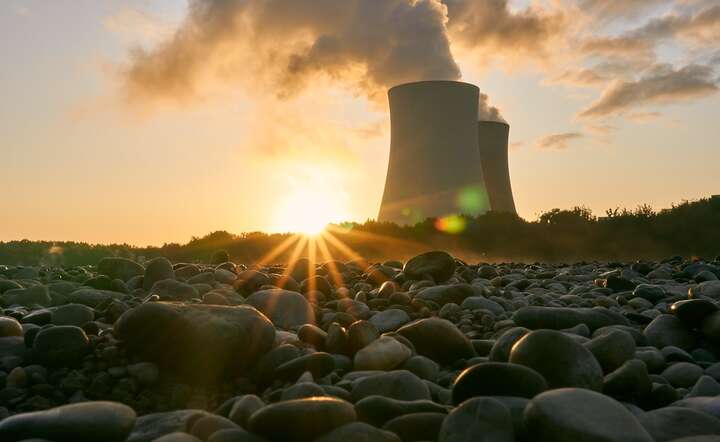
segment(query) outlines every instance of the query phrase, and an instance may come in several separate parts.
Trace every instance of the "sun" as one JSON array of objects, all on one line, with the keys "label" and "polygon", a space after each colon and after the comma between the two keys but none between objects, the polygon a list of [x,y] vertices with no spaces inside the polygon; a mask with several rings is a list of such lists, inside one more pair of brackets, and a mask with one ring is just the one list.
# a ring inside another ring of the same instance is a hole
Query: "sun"
[{"label": "sun", "polygon": [[276,211],[275,218],[276,231],[290,232],[313,236],[320,234],[328,224],[347,220],[346,199],[344,193],[320,186],[308,186],[294,189],[282,200]]}]

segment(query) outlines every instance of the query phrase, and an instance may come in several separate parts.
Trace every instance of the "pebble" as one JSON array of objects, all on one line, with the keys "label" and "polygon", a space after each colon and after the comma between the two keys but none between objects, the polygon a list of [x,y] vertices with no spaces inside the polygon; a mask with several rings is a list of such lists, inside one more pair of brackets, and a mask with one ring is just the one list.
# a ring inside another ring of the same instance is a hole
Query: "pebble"
[{"label": "pebble", "polygon": [[388,336],[382,336],[357,352],[354,358],[354,369],[359,370],[380,370],[389,371],[399,366],[407,360],[413,353],[410,349],[393,338]]},{"label": "pebble", "polygon": [[455,379],[452,389],[452,402],[457,405],[470,398],[480,396],[509,396],[531,398],[548,389],[548,385],[544,377],[531,368],[519,364],[507,363],[488,362],[478,364],[466,369]]},{"label": "pebble", "polygon": [[91,351],[91,346],[88,337],[82,329],[78,327],[69,325],[65,326],[54,326],[40,330],[35,337],[33,343],[33,353],[35,358],[42,364],[52,367],[78,365],[86,354]]},{"label": "pebble", "polygon": [[286,330],[306,324],[315,324],[314,312],[307,300],[302,294],[293,291],[278,289],[271,289],[258,291],[249,296],[246,300],[247,305],[254,307],[268,317],[272,322],[276,326]]},{"label": "pebble", "polygon": [[438,438],[439,442],[511,442],[515,441],[513,422],[508,408],[499,401],[492,398],[473,398],[465,401],[450,412],[443,422]]},{"label": "pebble", "polygon": [[430,392],[426,384],[419,378],[407,370],[396,370],[377,374],[362,377],[353,383],[352,392],[353,403],[372,395],[379,395],[388,398],[409,401],[426,399],[430,401],[431,397]]},{"label": "pebble", "polygon": [[475,354],[474,349],[468,338],[450,321],[437,318],[429,318],[416,321],[399,328],[398,333],[408,339],[413,345],[418,353],[440,363],[451,363],[461,359],[472,358]]}]

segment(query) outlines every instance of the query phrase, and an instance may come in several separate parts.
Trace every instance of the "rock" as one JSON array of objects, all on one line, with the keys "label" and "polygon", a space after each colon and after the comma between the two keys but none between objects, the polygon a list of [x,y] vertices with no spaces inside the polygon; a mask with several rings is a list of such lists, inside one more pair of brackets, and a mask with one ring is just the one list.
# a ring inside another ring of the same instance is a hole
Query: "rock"
[{"label": "rock", "polygon": [[441,306],[450,303],[461,305],[465,299],[482,294],[479,289],[468,284],[454,284],[452,285],[438,285],[425,288],[415,295],[414,299],[426,301],[431,301]]},{"label": "rock", "polygon": [[56,325],[71,325],[80,327],[86,323],[94,320],[94,312],[92,308],[82,304],[71,304],[73,303],[60,306],[52,310],[52,323]]},{"label": "rock", "polygon": [[720,385],[712,376],[704,375],[700,377],[686,397],[713,396],[720,396]]},{"label": "rock", "polygon": [[470,398],[478,396],[509,396],[531,398],[548,389],[547,383],[543,376],[531,368],[521,365],[509,363],[488,362],[477,364],[466,369],[455,379],[452,389],[452,396],[453,404],[457,405]]},{"label": "rock", "polygon": [[310,372],[314,378],[321,378],[332,372],[335,368],[335,360],[330,354],[323,352],[317,352],[305,355],[289,361],[282,364],[275,369],[274,378],[292,381],[297,380],[303,373]]},{"label": "rock", "polygon": [[235,428],[237,429],[227,429],[218,431],[211,436],[206,442],[267,442],[266,440],[243,429]]},{"label": "rock", "polygon": [[681,437],[705,435],[720,435],[720,419],[715,418],[705,413],[688,408],[678,407],[666,407],[660,409],[654,410],[644,413],[639,417],[639,421],[656,442],[668,442]]},{"label": "rock", "polygon": [[482,309],[487,310],[496,315],[500,315],[505,313],[505,309],[501,305],[496,302],[481,296],[472,296],[464,299],[461,305],[463,309],[475,310]]},{"label": "rock", "polygon": [[314,397],[316,398],[292,400],[270,404],[259,410],[251,416],[248,430],[270,440],[297,441],[302,442],[313,440],[328,433],[333,430],[356,420],[356,414],[352,404],[342,400],[328,397]]},{"label": "rock", "polygon": [[680,387],[689,388],[693,386],[703,374],[703,369],[700,367],[694,364],[686,362],[678,362],[667,367],[661,374],[669,383],[675,387]]},{"label": "rock", "polygon": [[89,307],[94,308],[113,299],[121,300],[125,295],[122,293],[105,290],[89,289],[79,289],[72,292],[69,296],[68,302],[85,305]]},{"label": "rock", "polygon": [[231,306],[190,305],[156,302],[143,304],[124,313],[114,325],[115,336],[124,342],[129,351],[148,361],[155,362],[164,370],[173,371],[189,379],[211,381],[232,374],[236,375],[245,371],[270,349],[274,342],[275,329],[268,319],[252,307],[244,306]]},{"label": "rock", "polygon": [[111,279],[119,279],[123,281],[127,281],[136,276],[144,275],[145,269],[142,265],[129,259],[117,257],[105,257],[98,262],[97,269],[99,274],[108,276]]},{"label": "rock", "polygon": [[691,299],[674,302],[670,308],[670,312],[680,319],[687,328],[697,328],[705,318],[718,310],[718,306],[712,301],[705,299]]},{"label": "rock", "polygon": [[499,362],[508,362],[511,350],[515,343],[531,331],[529,329],[522,327],[513,327],[504,332],[495,342],[488,356],[490,361]]},{"label": "rock", "polygon": [[701,327],[700,327],[703,334],[706,338],[712,341],[717,344],[720,344],[720,311],[711,314],[702,320]]},{"label": "rock", "polygon": [[5,306],[18,305],[26,307],[31,307],[37,305],[46,307],[50,305],[52,301],[47,287],[42,285],[21,289],[13,289],[5,291],[3,295],[0,298]]},{"label": "rock", "polygon": [[406,360],[402,367],[404,369],[408,370],[422,379],[433,381],[437,379],[439,371],[439,365],[430,359],[421,355],[415,355]]},{"label": "rock", "polygon": [[189,434],[182,432],[174,432],[165,435],[159,438],[153,440],[152,442],[202,442],[201,440]]},{"label": "rock", "polygon": [[584,345],[595,357],[600,364],[604,373],[609,373],[618,368],[627,361],[634,358],[636,347],[635,342],[631,335],[621,330],[612,330],[607,333],[596,337]]},{"label": "rock", "polygon": [[720,419],[720,397],[691,397],[672,403],[672,406],[685,407],[691,408],[695,410],[703,412]]},{"label": "rock", "polygon": [[88,338],[84,331],[80,328],[75,326],[55,326],[40,330],[35,337],[33,344],[33,357],[42,364],[52,367],[62,367],[74,365],[78,365],[82,362],[82,358],[92,349]]},{"label": "rock", "polygon": [[525,410],[524,422],[527,434],[532,435],[532,442],[583,441],[634,442],[653,442],[652,438],[633,415],[621,404],[602,394],[579,388],[563,388],[542,393],[534,398]]},{"label": "rock", "polygon": [[444,420],[440,431],[438,441],[443,442],[515,442],[513,423],[509,410],[500,402],[491,398],[474,398],[465,401],[451,412]]},{"label": "rock", "polygon": [[361,378],[354,382],[352,389],[352,393],[353,403],[372,395],[380,395],[389,398],[408,401],[425,399],[430,400],[431,396],[427,386],[422,380],[413,374],[406,370],[397,370],[384,373],[376,374]]},{"label": "rock", "polygon": [[446,415],[442,413],[416,413],[399,416],[387,422],[383,427],[383,429],[397,434],[403,442],[430,440],[436,441]]},{"label": "rock", "polygon": [[388,421],[396,417],[408,414],[419,413],[448,413],[448,408],[429,400],[417,400],[407,401],[394,399],[378,395],[370,395],[360,400],[355,403],[355,409],[359,420],[367,423],[376,427],[381,427]]},{"label": "rock", "polygon": [[301,378],[297,383],[286,388],[282,392],[280,399],[282,401],[297,399],[308,398],[319,396],[325,396],[325,392],[322,387],[312,382],[300,382]]},{"label": "rock", "polygon": [[403,268],[403,272],[411,279],[421,279],[426,276],[430,276],[437,283],[446,281],[453,276],[456,266],[454,258],[447,253],[442,251],[431,251],[415,256],[406,263]]},{"label": "rock", "polygon": [[663,300],[667,295],[663,287],[662,286],[647,284],[640,284],[634,289],[633,293],[633,297],[638,297],[649,301],[654,304]]},{"label": "rock", "polygon": [[312,345],[315,349],[320,350],[325,350],[327,337],[327,333],[319,327],[312,324],[304,324],[298,329],[297,334],[299,340],[305,343]]},{"label": "rock", "polygon": [[150,386],[155,384],[159,378],[159,369],[157,365],[153,363],[143,362],[130,365],[127,368],[127,373],[142,386]]},{"label": "rock", "polygon": [[716,280],[713,280],[700,283],[696,286],[689,289],[689,298],[692,299],[703,299],[703,298],[717,301],[720,300],[720,281]]},{"label": "rock", "polygon": [[156,282],[168,279],[175,279],[175,275],[173,267],[170,261],[163,257],[159,257],[149,261],[146,266],[143,281],[143,290],[150,291]]},{"label": "rock", "polygon": [[316,440],[315,442],[400,442],[399,437],[393,433],[388,431],[384,431],[362,422],[353,422],[339,427]]},{"label": "rock", "polygon": [[354,358],[354,370],[391,370],[397,367],[407,360],[412,354],[410,349],[393,338],[386,336],[382,336],[357,352]]},{"label": "rock", "polygon": [[620,367],[605,377],[603,388],[604,393],[617,399],[637,400],[645,397],[651,392],[652,384],[647,368],[644,362],[638,359],[633,359],[626,362]]},{"label": "rock", "polygon": [[190,409],[148,414],[137,418],[135,425],[131,433],[126,442],[151,442],[163,436],[175,432],[186,432],[191,430],[188,427],[202,417],[210,414],[202,410]]},{"label": "rock", "polygon": [[245,295],[249,295],[253,293],[263,286],[271,283],[270,277],[265,273],[254,270],[247,270],[239,273],[233,285],[238,292]]},{"label": "rock", "polygon": [[0,338],[12,336],[23,336],[23,329],[20,323],[15,319],[11,317],[4,316],[0,316]]},{"label": "rock", "polygon": [[667,346],[675,346],[687,351],[693,350],[695,343],[695,337],[676,316],[665,314],[658,316],[649,324],[645,327],[644,332],[649,345],[661,349]]},{"label": "rock", "polygon": [[451,322],[443,319],[435,318],[428,318],[412,322],[399,329],[398,333],[408,339],[413,345],[418,353],[440,363],[452,363],[460,359],[472,358],[475,354],[474,349],[468,338]]},{"label": "rock", "polygon": [[71,405],[66,405],[48,410],[19,414],[0,421],[0,440],[7,442],[20,441],[33,438],[46,439],[56,441],[91,442],[101,440],[105,442],[124,442],[132,430],[136,419],[136,413],[129,407],[120,403],[110,402],[85,402]]},{"label": "rock", "polygon": [[347,337],[348,335],[348,342],[349,348],[353,353],[358,351],[371,343],[380,337],[380,334],[376,327],[371,323],[363,320],[360,320],[353,323],[348,330]]},{"label": "rock", "polygon": [[279,289],[269,289],[267,290],[261,290],[254,293],[246,299],[246,303],[255,308],[270,318],[274,325],[284,329],[288,329],[305,324],[315,324],[314,312],[307,300],[299,293],[287,290]]},{"label": "rock", "polygon": [[375,326],[380,333],[384,333],[394,331],[411,321],[411,319],[405,310],[398,309],[388,309],[377,313],[371,317],[368,321]]},{"label": "rock", "polygon": [[571,338],[561,332],[550,330],[537,330],[528,334],[517,342],[513,347],[508,362],[524,365],[535,370],[545,378],[550,388],[572,387],[585,388],[601,392],[603,379],[602,369],[591,352]]},{"label": "rock", "polygon": [[196,288],[189,284],[171,278],[157,281],[150,290],[150,294],[157,295],[161,301],[189,301],[193,299],[199,299],[200,295]]},{"label": "rock", "polygon": [[190,434],[201,440],[206,441],[215,433],[222,430],[231,429],[237,429],[238,427],[235,423],[228,419],[221,416],[213,415],[208,415],[200,418],[194,422],[190,431]]},{"label": "rock", "polygon": [[513,314],[512,318],[516,325],[533,330],[542,329],[552,329],[556,330],[567,329],[574,327],[580,324],[585,324],[593,331],[602,327],[613,325],[629,325],[628,321],[621,315],[611,310],[602,307],[588,308],[543,307],[529,306],[518,310]]},{"label": "rock", "polygon": [[233,404],[228,416],[228,418],[243,428],[248,428],[249,420],[252,415],[266,405],[258,396],[250,394],[238,397]]}]

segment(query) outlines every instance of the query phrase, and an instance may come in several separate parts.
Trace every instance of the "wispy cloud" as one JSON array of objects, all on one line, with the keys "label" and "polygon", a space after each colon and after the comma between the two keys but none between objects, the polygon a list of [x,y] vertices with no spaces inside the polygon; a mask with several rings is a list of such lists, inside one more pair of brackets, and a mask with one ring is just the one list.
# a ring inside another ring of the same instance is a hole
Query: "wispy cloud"
[{"label": "wispy cloud", "polygon": [[661,64],[655,66],[636,81],[617,81],[611,84],[602,94],[600,98],[578,115],[584,118],[591,118],[604,117],[625,112],[636,107],[651,104],[658,104],[682,101],[705,96],[715,93],[718,89],[713,69],[707,66],[697,65],[691,65],[675,70],[671,65]]},{"label": "wispy cloud", "polygon": [[575,132],[566,132],[568,133],[551,134],[539,139],[536,144],[537,148],[545,150],[565,150],[570,147],[571,142],[584,137],[583,133]]}]

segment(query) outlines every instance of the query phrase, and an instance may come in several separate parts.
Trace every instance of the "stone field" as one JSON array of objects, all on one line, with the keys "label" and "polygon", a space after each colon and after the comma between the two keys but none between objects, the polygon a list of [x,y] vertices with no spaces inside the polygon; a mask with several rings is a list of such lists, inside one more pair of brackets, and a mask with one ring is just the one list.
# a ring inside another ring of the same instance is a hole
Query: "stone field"
[{"label": "stone field", "polygon": [[253,441],[396,442],[400,441],[579,442],[703,442],[720,441],[720,260],[688,260],[677,256],[657,262],[548,264],[469,264],[438,250],[401,262],[367,263],[363,261],[311,263],[305,258],[290,265],[246,266],[230,262],[226,253],[218,252],[210,264],[173,263],[161,257],[142,263],[112,256],[88,267],[0,266],[0,441],[105,442],[228,442]]}]

